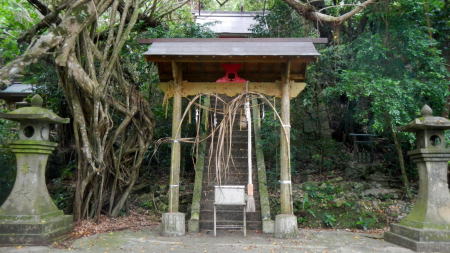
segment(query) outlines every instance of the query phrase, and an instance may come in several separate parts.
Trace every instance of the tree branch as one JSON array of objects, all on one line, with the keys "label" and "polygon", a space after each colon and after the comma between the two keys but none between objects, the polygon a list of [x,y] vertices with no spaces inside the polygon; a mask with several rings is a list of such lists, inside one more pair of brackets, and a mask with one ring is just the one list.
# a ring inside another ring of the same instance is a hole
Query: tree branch
[{"label": "tree branch", "polygon": [[298,13],[307,19],[313,21],[340,24],[342,23],[363,10],[369,5],[376,2],[378,0],[368,0],[358,5],[350,11],[342,15],[337,17],[321,13],[314,8],[310,3],[304,3],[294,0],[282,0],[286,3]]},{"label": "tree branch", "polygon": [[44,4],[38,0],[28,0],[28,4],[29,3],[35,7],[41,14],[45,16],[52,12],[51,11],[45,4]]},{"label": "tree branch", "polygon": [[27,31],[23,32],[18,39],[19,44],[20,43],[30,43],[33,37],[37,34],[42,30],[46,28],[51,26],[53,24],[57,25],[62,22],[61,21],[60,17],[59,19],[59,14],[62,10],[67,9],[70,4],[73,1],[68,1],[63,4],[58,6],[54,11],[46,15],[39,23],[35,24],[32,28]]},{"label": "tree branch", "polygon": [[61,43],[63,41],[63,37],[51,32],[51,33],[40,36],[26,51],[25,53],[9,63],[0,69],[0,89],[4,89],[9,84],[11,79],[19,73],[27,66],[37,61],[38,59]]}]

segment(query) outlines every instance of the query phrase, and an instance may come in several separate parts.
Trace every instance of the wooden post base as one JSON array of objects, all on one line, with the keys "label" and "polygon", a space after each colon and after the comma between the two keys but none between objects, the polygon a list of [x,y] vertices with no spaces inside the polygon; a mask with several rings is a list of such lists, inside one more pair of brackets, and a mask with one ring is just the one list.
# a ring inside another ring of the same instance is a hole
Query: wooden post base
[{"label": "wooden post base", "polygon": [[163,236],[167,236],[171,237],[176,236],[181,236],[185,235],[185,214],[183,213],[176,212],[172,213],[162,213],[161,234]]}]

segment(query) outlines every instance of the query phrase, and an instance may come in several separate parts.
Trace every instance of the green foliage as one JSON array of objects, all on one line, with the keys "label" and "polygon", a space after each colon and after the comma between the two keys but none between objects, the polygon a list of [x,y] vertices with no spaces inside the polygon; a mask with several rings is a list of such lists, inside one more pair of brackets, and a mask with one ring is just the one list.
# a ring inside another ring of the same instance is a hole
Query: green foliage
[{"label": "green foliage", "polygon": [[372,215],[367,215],[369,216],[360,216],[357,221],[356,224],[358,228],[366,230],[377,226],[375,226],[377,222],[377,218]]},{"label": "green foliage", "polygon": [[336,225],[336,221],[337,221],[335,216],[332,214],[325,213],[323,217],[323,221],[326,226],[329,227],[334,227]]},{"label": "green foliage", "polygon": [[[73,206],[72,208],[72,206],[74,198],[74,188],[69,185],[71,184],[67,181],[63,181],[64,177],[60,177],[53,180],[51,186],[49,190],[51,197],[53,201],[58,208],[58,209],[62,210],[66,213],[72,213]],[[66,171],[66,173],[68,172],[70,171]]]},{"label": "green foliage", "polygon": [[[133,34],[133,38],[129,40],[122,54],[122,60],[126,65],[128,70],[130,70],[135,83],[140,84],[140,90],[148,100],[151,106],[155,118],[156,126],[154,130],[154,139],[157,140],[171,135],[171,120],[172,104],[170,103],[163,105],[163,94],[157,86],[159,79],[156,66],[148,63],[142,60],[142,54],[148,49],[148,45],[141,45],[137,43],[137,38],[210,38],[216,36],[208,27],[208,25],[198,25],[193,22],[190,17],[184,17],[183,22],[171,21],[163,23],[156,27],[149,28],[145,33]],[[164,144],[158,147],[150,146],[147,159],[144,164],[142,174],[144,177],[151,178],[156,175],[168,173],[170,166],[170,145]],[[182,150],[186,163],[182,162],[182,167],[192,167],[190,150],[183,143]],[[182,129],[182,136],[195,136],[192,126],[186,123]],[[155,153],[156,147],[158,149]]]},{"label": "green foliage", "polygon": [[[294,213],[297,214],[299,226],[304,227],[323,227],[368,229],[381,228],[385,226],[387,221],[392,219],[397,213],[393,214],[389,213],[390,208],[396,204],[397,195],[390,195],[380,196],[376,198],[365,194],[364,191],[371,187],[370,185],[354,182],[345,182],[340,179],[331,180],[323,182],[306,182],[300,185],[297,190],[294,190]],[[278,203],[271,203],[273,205]]]},{"label": "green foliage", "polygon": [[39,16],[37,12],[27,1],[21,0],[10,0],[0,2],[0,67],[18,56],[23,49],[18,43],[17,40],[22,32],[28,29],[39,20]]},{"label": "green foliage", "polygon": [[270,12],[266,12],[264,16],[259,14],[255,19],[259,22],[251,28],[254,37],[317,37],[317,33],[316,30],[311,28],[310,25],[282,0],[274,0],[273,4],[270,8]]},{"label": "green foliage", "polygon": [[326,136],[318,136],[304,134],[299,137],[302,141],[298,145],[298,152],[295,157],[299,164],[313,171],[318,171],[319,173],[344,170],[347,167],[350,157],[343,144],[335,141],[331,138]]},{"label": "green foliage", "polygon": [[259,11],[263,9],[265,5],[270,6],[274,0],[254,0],[250,1],[234,0],[202,0],[201,2],[202,10],[215,11],[240,11],[242,6],[244,11]]},{"label": "green foliage", "polygon": [[148,31],[143,34],[142,33],[142,37],[147,38],[210,38],[215,37],[215,34],[208,28],[208,24],[204,25],[197,24],[190,20],[186,20],[183,22],[170,22],[164,23],[156,27],[148,29]]},{"label": "green foliage", "polygon": [[[376,33],[369,31],[360,34],[357,39],[345,45],[336,46],[345,50],[335,50],[331,47],[323,53],[324,58],[331,57],[336,58],[335,54],[340,54],[340,59],[345,62],[337,64],[346,66],[338,74],[335,86],[327,87],[326,92],[330,99],[335,99],[339,96],[345,95],[349,100],[355,102],[356,110],[354,118],[357,122],[369,126],[371,131],[380,133],[387,129],[390,119],[394,125],[402,125],[413,119],[425,102],[430,105],[438,115],[442,112],[448,92],[448,74],[441,53],[437,48],[437,42],[430,38],[426,27],[416,22],[419,18],[423,20],[423,6],[414,1],[394,1],[388,13],[375,13],[371,19],[378,20],[378,15],[383,15],[388,26],[382,28]],[[369,103],[361,103],[362,99]]]},{"label": "green foliage", "polygon": [[[0,205],[5,201],[13,187],[15,181],[16,171],[16,166],[14,154],[6,147],[9,143],[17,138],[17,132],[11,130],[18,127],[18,124],[14,122],[2,119],[0,119],[0,182]],[[0,103],[0,111],[4,113],[7,111],[1,107],[6,105]]]},{"label": "green foliage", "polygon": [[168,196],[167,194],[168,190],[167,185],[153,184],[150,190],[150,194],[146,195],[144,195],[144,197],[139,203],[140,206],[144,208],[152,211],[156,213],[163,213],[167,211],[168,209]]}]

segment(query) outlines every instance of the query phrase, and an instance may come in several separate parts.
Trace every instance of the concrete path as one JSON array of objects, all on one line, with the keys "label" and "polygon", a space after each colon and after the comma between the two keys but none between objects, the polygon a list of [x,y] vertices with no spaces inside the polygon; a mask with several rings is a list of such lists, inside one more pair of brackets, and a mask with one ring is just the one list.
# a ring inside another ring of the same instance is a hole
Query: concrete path
[{"label": "concrete path", "polygon": [[298,253],[302,252],[319,253],[376,253],[380,252],[399,253],[411,253],[411,251],[386,242],[371,235],[341,231],[324,231],[302,230],[298,239],[276,239],[270,236],[257,233],[248,233],[247,237],[243,237],[242,233],[236,232],[220,232],[217,237],[207,233],[189,234],[183,237],[171,238],[158,236],[156,228],[137,232],[124,231],[101,234],[76,240],[70,249],[58,249],[47,247],[0,247],[0,253],[45,253],[49,252],[56,253],[80,252],[99,253],[130,253],[134,252],[157,253],[237,253],[241,252],[250,253]]}]

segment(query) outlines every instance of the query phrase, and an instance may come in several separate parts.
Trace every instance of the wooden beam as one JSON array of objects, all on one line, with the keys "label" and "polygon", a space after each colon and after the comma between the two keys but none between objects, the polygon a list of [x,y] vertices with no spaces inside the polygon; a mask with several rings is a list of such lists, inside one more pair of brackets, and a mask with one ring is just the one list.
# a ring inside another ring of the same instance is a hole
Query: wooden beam
[{"label": "wooden beam", "polygon": [[[187,82],[185,81],[181,83],[180,90],[181,97],[193,96],[200,94],[224,94],[228,96],[235,96],[242,93],[246,90],[246,83],[228,83],[206,82]],[[269,96],[282,97],[282,90],[279,82],[249,82],[249,91],[261,93]],[[291,82],[287,83],[289,91],[288,93],[291,99],[295,97],[305,89],[306,84],[302,82]],[[163,82],[159,84],[159,88],[164,92],[167,98],[173,97],[175,93],[173,82]]]},{"label": "wooden beam", "polygon": [[179,63],[172,61],[173,81],[173,97],[172,128],[172,137],[173,141],[171,151],[171,164],[170,173],[169,196],[169,212],[178,212],[179,203],[180,163],[180,144],[179,140],[181,136],[181,110],[182,105],[181,100],[182,100],[181,91],[182,73],[181,68]]},{"label": "wooden beam", "polygon": [[286,63],[287,61],[307,63],[314,61],[318,56],[189,56],[167,55],[146,55],[145,57],[147,61],[154,62],[172,62],[172,61],[189,63],[210,62],[219,62],[224,63],[237,62],[241,63],[244,62],[267,63]]},{"label": "wooden beam", "polygon": [[292,187],[290,167],[290,99],[289,101],[290,94],[289,83],[291,62],[288,62],[284,73],[282,73],[281,90],[281,116],[282,124],[280,130],[280,196],[280,200],[281,214],[293,214],[292,195]]},{"label": "wooden beam", "polygon": [[290,76],[290,80],[305,80],[305,75],[303,74],[291,74]]},{"label": "wooden beam", "polygon": [[311,42],[315,44],[324,44],[328,43],[328,38],[142,38],[137,41],[141,44],[151,44],[155,42],[195,42],[199,41],[206,42],[204,41],[211,42]]}]

